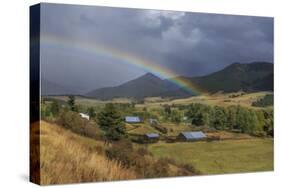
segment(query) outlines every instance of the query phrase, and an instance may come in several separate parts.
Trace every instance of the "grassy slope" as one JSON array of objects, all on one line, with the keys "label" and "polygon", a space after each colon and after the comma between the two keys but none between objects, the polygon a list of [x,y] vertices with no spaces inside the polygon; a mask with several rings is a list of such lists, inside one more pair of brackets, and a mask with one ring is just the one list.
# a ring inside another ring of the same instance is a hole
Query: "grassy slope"
[{"label": "grassy slope", "polygon": [[273,139],[252,139],[250,140],[232,140],[216,142],[205,142],[183,143],[175,143],[171,144],[161,143],[154,144],[149,146],[149,150],[157,157],[170,157],[181,163],[187,163],[191,164],[203,174],[235,173],[241,172],[260,171],[266,171],[273,170]]},{"label": "grassy slope", "polygon": [[105,181],[116,180],[135,179],[136,177],[134,172],[123,168],[116,162],[107,160],[104,156],[97,154],[95,150],[95,146],[102,145],[102,143],[73,133],[61,127],[41,121],[40,129],[41,138],[40,143],[41,148],[40,152],[41,162],[40,160],[41,178],[41,184],[73,183],[96,181]]}]

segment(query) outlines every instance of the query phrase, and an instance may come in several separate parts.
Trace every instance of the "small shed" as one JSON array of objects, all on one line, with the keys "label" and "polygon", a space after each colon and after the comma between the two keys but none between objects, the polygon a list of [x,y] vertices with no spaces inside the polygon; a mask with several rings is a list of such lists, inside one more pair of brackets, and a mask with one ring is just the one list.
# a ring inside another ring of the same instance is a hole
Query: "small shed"
[{"label": "small shed", "polygon": [[140,123],[141,121],[139,117],[137,116],[126,116],[125,118],[125,122],[130,123]]},{"label": "small shed", "polygon": [[160,137],[158,133],[148,133],[144,135],[145,139],[149,141],[155,141],[155,142],[159,140],[159,136]]},{"label": "small shed", "polygon": [[182,141],[197,141],[206,139],[206,135],[201,131],[195,131],[193,132],[182,132],[178,135],[178,139]]},{"label": "small shed", "polygon": [[81,117],[85,119],[90,120],[90,116],[88,115],[83,113],[79,113]]}]

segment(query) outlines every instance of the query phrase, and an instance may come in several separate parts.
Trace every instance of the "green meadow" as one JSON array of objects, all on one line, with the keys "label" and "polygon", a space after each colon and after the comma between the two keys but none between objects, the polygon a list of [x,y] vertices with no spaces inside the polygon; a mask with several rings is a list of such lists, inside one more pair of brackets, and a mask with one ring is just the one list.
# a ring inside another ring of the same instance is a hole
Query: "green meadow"
[{"label": "green meadow", "polygon": [[208,142],[174,143],[169,144],[165,143],[158,143],[149,145],[149,151],[156,157],[161,158],[166,157],[175,159],[179,163],[183,164],[187,163],[192,165],[203,174],[211,174],[234,173],[243,172],[264,171],[268,171],[273,170],[273,139],[266,138],[264,139],[234,140]]}]

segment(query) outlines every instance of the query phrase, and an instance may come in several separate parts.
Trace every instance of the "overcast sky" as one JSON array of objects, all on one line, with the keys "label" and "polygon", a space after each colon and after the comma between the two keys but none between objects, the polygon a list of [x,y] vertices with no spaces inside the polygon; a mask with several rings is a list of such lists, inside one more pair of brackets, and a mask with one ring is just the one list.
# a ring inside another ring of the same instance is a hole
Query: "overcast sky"
[{"label": "overcast sky", "polygon": [[[49,4],[43,4],[41,11],[41,34],[59,37],[72,42],[74,47],[76,43],[95,42],[146,59],[155,64],[173,70],[177,75],[194,76],[203,75],[220,69],[234,62],[246,63],[256,61],[266,61],[273,62],[273,19],[262,17],[239,16],[208,14],[183,12],[114,8],[88,6]],[[41,58],[42,76],[49,81],[64,85],[75,87],[82,91],[88,91],[100,87],[117,85],[146,73],[146,71],[133,66],[129,66],[115,59],[93,53],[88,53],[68,47],[41,44]]]}]

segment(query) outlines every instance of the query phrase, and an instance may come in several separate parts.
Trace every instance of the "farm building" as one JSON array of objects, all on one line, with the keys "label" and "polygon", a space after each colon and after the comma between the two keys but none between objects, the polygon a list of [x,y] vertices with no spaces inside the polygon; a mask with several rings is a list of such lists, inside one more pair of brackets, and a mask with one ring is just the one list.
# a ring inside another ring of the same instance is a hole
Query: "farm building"
[{"label": "farm building", "polygon": [[151,139],[152,138],[159,138],[159,134],[155,133],[149,133],[145,134],[146,137]]},{"label": "farm building", "polygon": [[90,119],[89,115],[83,113],[79,113],[81,117],[85,119],[90,120]]},{"label": "farm building", "polygon": [[197,132],[182,132],[178,135],[177,139],[178,137],[178,140],[185,141],[194,141],[203,140],[207,137],[206,136],[203,132],[199,131],[195,131]]},{"label": "farm building", "polygon": [[159,137],[159,134],[155,133],[148,133],[144,135],[145,139],[149,141],[156,141],[154,142],[158,141]]},{"label": "farm building", "polygon": [[125,118],[125,122],[130,123],[140,123],[141,121],[139,117],[137,116],[126,116]]}]

